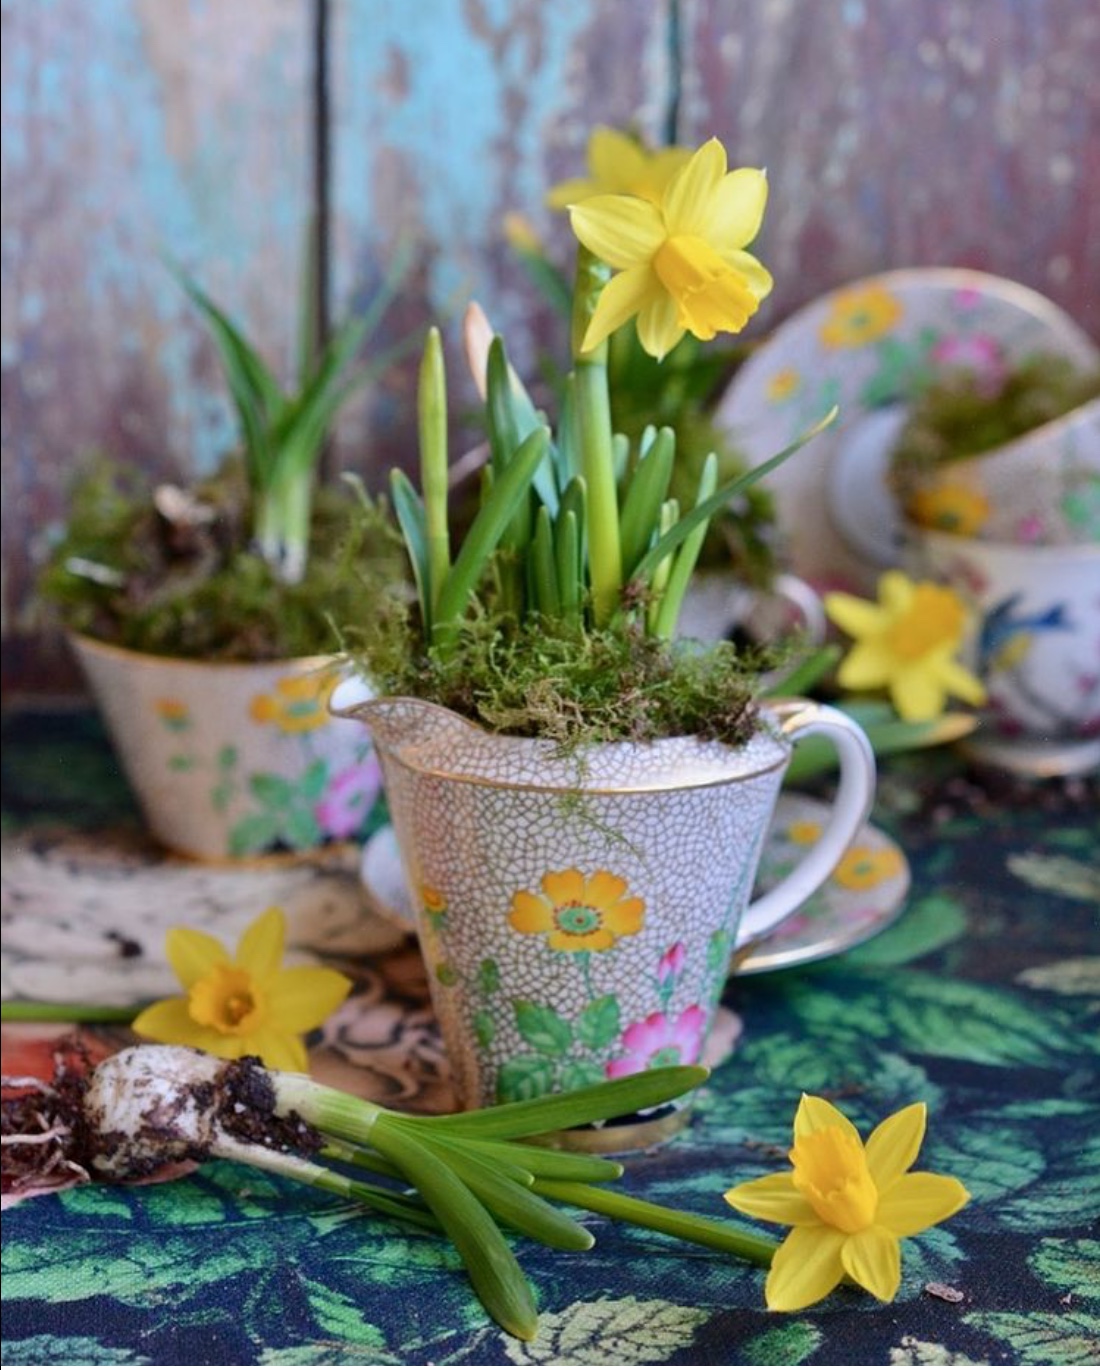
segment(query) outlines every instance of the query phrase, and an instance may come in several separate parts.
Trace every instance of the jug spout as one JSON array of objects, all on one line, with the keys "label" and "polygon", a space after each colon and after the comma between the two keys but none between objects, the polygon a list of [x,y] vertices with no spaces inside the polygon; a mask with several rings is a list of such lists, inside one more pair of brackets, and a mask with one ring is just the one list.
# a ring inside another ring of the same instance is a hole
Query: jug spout
[{"label": "jug spout", "polygon": [[441,705],[411,697],[378,697],[363,678],[348,678],[335,688],[329,702],[329,711],[338,716],[358,720],[369,728],[377,746],[407,760],[413,751],[422,756],[426,751],[445,756],[472,734],[481,735],[481,729]]}]

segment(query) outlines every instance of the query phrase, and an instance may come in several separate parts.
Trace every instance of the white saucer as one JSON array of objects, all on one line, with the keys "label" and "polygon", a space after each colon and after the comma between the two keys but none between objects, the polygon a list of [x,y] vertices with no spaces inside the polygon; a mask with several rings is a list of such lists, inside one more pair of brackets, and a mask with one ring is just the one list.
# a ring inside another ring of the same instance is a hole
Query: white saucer
[{"label": "white saucer", "polygon": [[752,465],[771,457],[837,404],[840,412],[836,423],[766,478],[767,487],[774,492],[785,561],[791,571],[816,584],[842,583],[868,593],[884,566],[896,564],[901,524],[886,479],[890,450],[908,401],[930,373],[962,356],[986,357],[999,366],[1038,351],[1064,356],[1083,367],[1097,365],[1100,353],[1088,335],[1050,300],[1020,284],[968,269],[930,268],[890,272],[858,280],[812,302],[786,320],[740,369],[716,410],[715,420]]},{"label": "white saucer", "polygon": [[[731,974],[751,975],[802,965],[832,956],[866,941],[893,923],[902,911],[910,880],[909,867],[901,850],[889,836],[869,823],[863,828],[832,878],[777,930],[738,952],[731,965]],[[759,868],[756,893],[762,893],[774,886],[802,855],[829,814],[828,805],[806,796],[789,793],[780,797]],[[368,841],[363,852],[362,871],[371,907],[378,915],[411,932],[413,917],[393,828],[385,826]]]}]

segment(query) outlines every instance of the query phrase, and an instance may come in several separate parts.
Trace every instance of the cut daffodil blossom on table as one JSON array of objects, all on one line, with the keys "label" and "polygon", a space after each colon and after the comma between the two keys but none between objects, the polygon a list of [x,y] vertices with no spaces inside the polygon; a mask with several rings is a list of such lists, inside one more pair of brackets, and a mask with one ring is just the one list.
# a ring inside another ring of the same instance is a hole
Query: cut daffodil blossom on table
[{"label": "cut daffodil blossom on table", "polygon": [[951,695],[977,707],[984,703],[986,695],[981,682],[957,660],[968,625],[968,610],[953,589],[928,581],[915,582],[899,570],[891,570],[879,579],[877,604],[846,593],[831,593],[823,600],[827,614],[838,627],[856,641],[838,669],[837,680],[842,688],[857,691],[886,690],[902,721],[925,722],[941,715]]},{"label": "cut daffodil blossom on table", "polygon": [[700,147],[670,181],[657,203],[631,195],[597,195],[570,206],[572,228],[581,243],[615,272],[602,291],[581,343],[582,352],[593,352],[614,331],[636,316],[639,339],[646,351],[660,360],[688,332],[705,341],[722,332],[740,332],[772,288],[772,278],[759,261],[745,250],[759,231],[767,201],[767,177],[761,169],[745,168],[728,171],[725,147],[715,138]]},{"label": "cut daffodil blossom on table", "polygon": [[304,1072],[309,1066],[302,1034],[321,1025],[349,994],[352,981],[332,969],[317,967],[284,967],[282,963],[286,936],[285,915],[276,906],[262,913],[244,932],[232,956],[217,938],[195,929],[171,928],[166,939],[166,954],[185,994],[154,1003],[139,1014],[132,1024],[135,1033],[161,1043],[193,1047],[227,1060],[256,1055],[268,1068]]},{"label": "cut daffodil blossom on table", "polygon": [[927,1111],[922,1103],[911,1104],[883,1121],[864,1143],[854,1125],[827,1100],[803,1094],[794,1122],[794,1145],[789,1154],[793,1169],[742,1183],[723,1196],[732,1207],[752,1217],[793,1227],[772,1261],[765,1288],[766,1303],[772,1311],[793,1312],[823,1299],[846,1277],[884,1301],[893,1301],[900,1283],[900,1240],[945,1221],[966,1204],[970,1195],[955,1177],[910,1171],[924,1138]]}]

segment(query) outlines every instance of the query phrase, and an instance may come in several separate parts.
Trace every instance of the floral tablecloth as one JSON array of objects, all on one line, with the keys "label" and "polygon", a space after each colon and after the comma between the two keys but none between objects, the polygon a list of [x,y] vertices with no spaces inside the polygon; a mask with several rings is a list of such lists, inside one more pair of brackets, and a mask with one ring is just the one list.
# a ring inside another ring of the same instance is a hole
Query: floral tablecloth
[{"label": "floral tablecloth", "polygon": [[[1100,784],[1095,780],[1027,784],[969,770],[958,756],[937,752],[885,764],[874,819],[907,854],[912,880],[902,917],[861,947],[809,965],[729,980],[722,1025],[724,1058],[698,1100],[690,1128],[662,1149],[630,1159],[624,1185],[641,1196],[716,1217],[730,1216],[720,1194],[737,1181],[783,1167],[800,1091],[830,1096],[865,1130],[903,1104],[926,1100],[930,1126],[919,1166],[960,1177],[974,1201],[947,1224],[905,1242],[902,1290],[892,1306],[845,1288],[806,1313],[778,1316],[764,1311],[762,1271],[664,1237],[592,1219],[593,1251],[566,1255],[519,1241],[516,1246],[542,1307],[538,1340],[521,1344],[487,1321],[451,1251],[435,1238],[364,1216],[343,1202],[220,1162],[161,1186],[77,1188],[9,1208],[2,1225],[5,1364],[587,1364],[1093,1364],[1100,1356]],[[143,870],[142,840],[132,801],[91,716],[14,713],[4,721],[5,994],[65,982],[70,1000],[87,988],[87,965],[110,966],[116,993],[157,994],[159,970],[143,943],[140,873],[126,892],[126,859]],[[325,1078],[399,1106],[432,1111],[450,1104],[449,1085],[415,947],[359,910],[353,863],[333,857],[308,874],[222,873],[174,865],[164,876],[187,921],[218,910],[229,923],[276,897],[289,904],[292,939],[301,957],[317,955],[316,926],[324,924],[323,955],[354,971],[356,994],[312,1050],[315,1071]],[[47,1069],[54,1026],[5,1027],[5,1070]],[[98,1050],[127,1041],[124,1027],[84,1027]],[[28,953],[35,911],[49,908],[51,936]],[[106,886],[81,879],[94,859],[111,863]],[[71,900],[69,933],[58,939],[56,908]],[[92,886],[112,892],[106,909],[88,903]]]}]

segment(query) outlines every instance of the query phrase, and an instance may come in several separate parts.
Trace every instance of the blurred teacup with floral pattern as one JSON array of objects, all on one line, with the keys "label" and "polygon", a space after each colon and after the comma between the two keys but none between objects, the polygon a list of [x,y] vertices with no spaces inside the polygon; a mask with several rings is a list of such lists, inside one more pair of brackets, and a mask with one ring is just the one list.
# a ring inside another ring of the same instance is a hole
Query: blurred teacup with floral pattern
[{"label": "blurred teacup with floral pattern", "polygon": [[125,649],[74,633],[71,642],[103,714],[117,754],[152,835],[172,851],[194,859],[227,860],[308,852],[331,843],[363,838],[381,792],[381,770],[364,730],[327,712],[328,697],[342,673],[331,656],[258,663],[221,663],[162,657]]},{"label": "blurred teacup with floral pattern", "polygon": [[918,469],[908,468],[898,477],[905,516],[921,527],[985,541],[1029,545],[1100,544],[1100,399],[1093,400],[988,452]]},{"label": "blurred teacup with floral pattern", "polygon": [[973,626],[963,654],[985,686],[988,698],[979,737],[1048,748],[1078,743],[1089,748],[1100,747],[1100,545],[1024,546],[965,538],[919,528],[909,528],[910,553],[919,574],[955,588],[973,610]]}]

